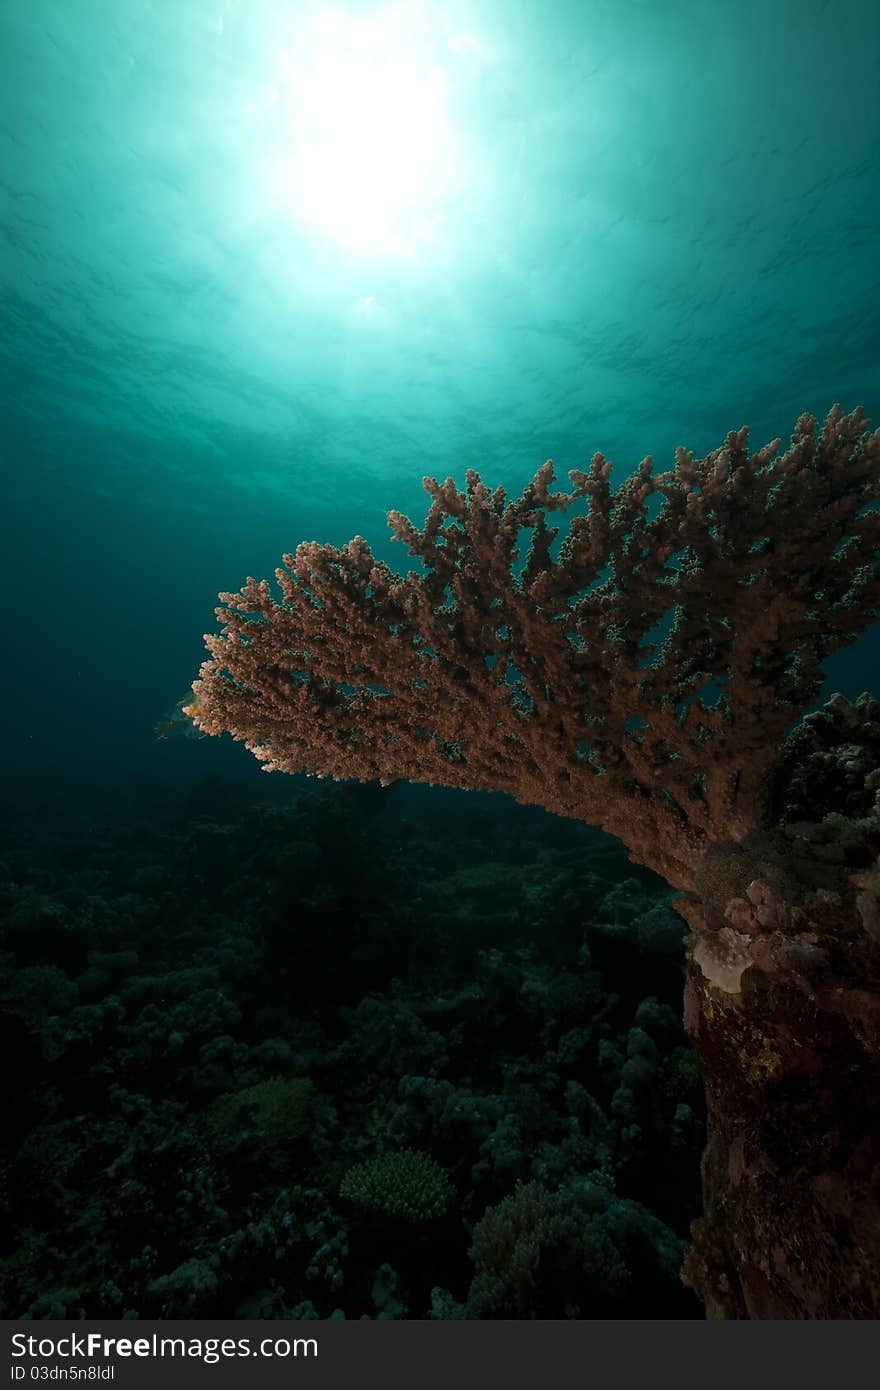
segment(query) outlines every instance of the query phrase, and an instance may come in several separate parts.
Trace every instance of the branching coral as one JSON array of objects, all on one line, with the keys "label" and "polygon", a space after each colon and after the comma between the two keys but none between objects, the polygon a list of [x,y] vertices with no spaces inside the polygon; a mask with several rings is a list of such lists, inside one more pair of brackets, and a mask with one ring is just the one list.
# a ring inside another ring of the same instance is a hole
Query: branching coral
[{"label": "branching coral", "polygon": [[[550,492],[554,464],[546,462],[517,500],[468,473],[466,491],[425,479],[432,504],[422,531],[398,512],[388,515],[392,534],[422,563],[423,572],[398,576],[358,536],[342,548],[302,543],[277,572],[280,599],[263,579],[221,596],[223,631],[205,638],[210,652],[187,713],[209,735],[230,732],[271,770],[385,782],[400,779],[507,792],[518,800],[604,827],[676,886],[690,887],[694,865],[710,841],[740,838],[766,821],[772,767],[787,729],[818,696],[823,658],[864,630],[880,604],[876,549],[880,533],[880,432],[870,433],[859,410],[847,416],[835,405],[820,431],[813,416],[802,415],[785,454],[776,440],[750,455],[746,428],[732,433],[702,460],[679,448],[673,470],[655,475],[649,457],[613,492],[610,462],[596,453],[588,472],[570,472],[571,492]],[[574,515],[559,548],[548,515],[567,512],[585,499],[589,509]],[[529,554],[520,564],[520,535],[531,531]]]},{"label": "branching coral", "polygon": [[407,1220],[418,1221],[429,1220],[440,1215],[446,1207],[448,1198],[448,1174],[427,1154],[413,1149],[404,1149],[374,1157],[354,1165],[345,1175],[340,1186],[340,1194],[365,1207]]}]

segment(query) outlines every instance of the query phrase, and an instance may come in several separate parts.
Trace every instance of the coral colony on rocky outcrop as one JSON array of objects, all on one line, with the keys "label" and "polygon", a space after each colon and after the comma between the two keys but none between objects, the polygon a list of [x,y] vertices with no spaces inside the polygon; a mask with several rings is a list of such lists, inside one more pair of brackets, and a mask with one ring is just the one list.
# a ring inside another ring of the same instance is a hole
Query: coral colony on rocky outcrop
[{"label": "coral colony on rocky outcrop", "polygon": [[[777,439],[751,455],[745,428],[701,459],[679,448],[673,470],[655,474],[649,457],[613,492],[610,462],[596,453],[587,472],[570,472],[570,492],[550,492],[555,472],[548,461],[515,501],[468,472],[466,491],[425,479],[432,502],[423,530],[393,511],[388,524],[423,568],[399,577],[358,536],[341,548],[309,542],[285,557],[276,598],[265,579],[221,597],[222,633],[206,637],[209,653],[185,712],[201,730],[242,740],[268,770],[386,782],[399,779],[497,791],[606,829],[683,894],[678,906],[695,931],[685,1015],[706,1077],[711,1129],[704,1169],[705,1212],[687,1274],[718,1316],[862,1316],[879,1311],[880,1209],[870,1173],[880,1161],[880,1035],[878,889],[880,727],[876,700],[835,701],[806,719],[820,692],[823,660],[866,629],[880,607],[880,432],[835,405],[820,430],[812,415],[801,416],[785,453]],[[574,513],[563,538],[547,516]],[[521,561],[522,533],[532,540]]]}]

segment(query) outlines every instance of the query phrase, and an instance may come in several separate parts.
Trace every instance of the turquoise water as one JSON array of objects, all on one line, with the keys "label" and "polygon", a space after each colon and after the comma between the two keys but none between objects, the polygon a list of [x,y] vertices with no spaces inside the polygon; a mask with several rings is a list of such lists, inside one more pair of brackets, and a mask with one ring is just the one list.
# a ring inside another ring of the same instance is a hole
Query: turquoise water
[{"label": "turquoise water", "polygon": [[[563,475],[602,448],[621,478],[649,451],[665,466],[678,442],[701,452],[746,422],[756,443],[789,431],[804,408],[822,416],[833,401],[880,414],[880,280],[877,272],[880,10],[868,0],[711,0],[353,4],[147,0],[11,0],[0,8],[0,45],[7,71],[2,94],[4,559],[8,566],[4,732],[7,771],[118,777],[145,771],[186,779],[218,766],[243,771],[248,755],[218,740],[156,744],[152,734],[194,677],[217,591],[272,571],[281,553],[307,537],[339,543],[358,532],[396,566],[403,557],[384,542],[387,509],[423,516],[422,476],[478,469],[489,483],[519,489],[549,455]],[[870,638],[835,667],[833,683],[856,694],[870,676]]]},{"label": "turquoise water", "polygon": [[[424,474],[463,481],[466,468],[517,494],[549,456],[561,480],[603,450],[619,484],[648,452],[666,469],[679,443],[701,455],[746,423],[756,447],[836,403],[880,416],[880,5],[864,0],[487,0],[344,4],[265,0],[0,0],[0,206],[3,634],[0,672],[0,1053],[11,1060],[0,1161],[7,1201],[0,1223],[0,1314],[15,1318],[701,1318],[704,1308],[678,1275],[699,1199],[705,1112],[702,1079],[681,1022],[684,921],[669,908],[667,886],[599,830],[483,793],[263,777],[254,758],[228,738],[200,738],[181,716],[221,592],[266,575],[302,540],[342,543],[357,533],[397,569],[407,557],[387,540],[387,511],[425,517]],[[878,625],[828,663],[825,692],[877,689]],[[428,1179],[404,1226],[396,1193],[402,1151]],[[526,1243],[509,1259],[505,1226]]]}]

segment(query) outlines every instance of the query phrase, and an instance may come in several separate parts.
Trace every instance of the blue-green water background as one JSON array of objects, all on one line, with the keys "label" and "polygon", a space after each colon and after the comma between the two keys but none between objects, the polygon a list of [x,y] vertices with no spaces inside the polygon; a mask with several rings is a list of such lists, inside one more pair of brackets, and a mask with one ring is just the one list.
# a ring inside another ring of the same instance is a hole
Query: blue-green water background
[{"label": "blue-green water background", "polygon": [[[277,147],[277,62],[284,45],[308,38],[328,7],[264,0],[6,0],[0,5],[2,218],[2,557],[5,612],[1,687],[4,773],[62,780],[158,777],[184,783],[211,770],[259,775],[244,750],[221,740],[155,742],[153,731],[195,676],[217,591],[272,572],[281,553],[307,537],[340,542],[359,532],[396,566],[406,558],[384,540],[388,507],[422,517],[421,476],[479,470],[488,482],[518,489],[548,455],[563,474],[602,448],[621,477],[648,451],[665,467],[678,442],[702,452],[745,422],[756,444],[789,431],[804,408],[822,415],[833,401],[880,415],[880,82],[880,8],[870,0],[478,0],[404,7],[417,63],[443,71],[459,156],[451,189],[437,190],[433,242],[400,252],[355,248],[281,205],[266,182],[266,156]],[[828,684],[852,695],[872,683],[872,637],[834,662]],[[371,22],[390,8],[364,4],[332,8]]]},{"label": "blue-green water background", "polygon": [[[0,1055],[8,1059],[0,1150],[0,1315],[33,1318],[701,1318],[702,1304],[678,1279],[691,1222],[699,1213],[705,1109],[701,1075],[680,1021],[684,941],[665,886],[600,831],[472,793],[271,778],[231,739],[155,738],[197,672],[218,592],[271,572],[297,542],[363,536],[395,567],[407,557],[385,539],[388,508],[423,518],[422,475],[479,473],[517,492],[549,455],[563,474],[604,450],[620,482],[647,452],[665,469],[680,442],[702,454],[746,422],[756,447],[836,402],[880,416],[880,9],[875,0],[361,0],[0,0],[0,568]],[[359,1203],[349,1181],[361,1163],[409,1148],[431,1158],[447,1195],[402,1230],[394,1207]],[[307,118],[330,124],[357,151],[305,198],[291,196],[290,163],[313,136]],[[830,662],[825,690],[878,690],[876,629]],[[498,1238],[534,1207],[523,1266]],[[333,73],[333,42],[372,72]],[[446,122],[425,130],[423,104],[442,93]]]}]

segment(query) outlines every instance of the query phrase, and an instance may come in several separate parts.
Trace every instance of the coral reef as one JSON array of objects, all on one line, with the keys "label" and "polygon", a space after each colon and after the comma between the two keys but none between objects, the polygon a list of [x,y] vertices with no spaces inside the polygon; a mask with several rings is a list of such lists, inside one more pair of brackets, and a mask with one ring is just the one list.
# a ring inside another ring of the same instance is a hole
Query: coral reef
[{"label": "coral reef", "polygon": [[633,1282],[651,1283],[654,1278],[673,1286],[685,1247],[664,1226],[636,1203],[620,1200],[594,1181],[580,1180],[550,1193],[537,1184],[521,1184],[497,1206],[489,1209],[474,1229],[471,1253],[476,1268],[464,1312],[465,1318],[508,1317],[521,1319],[552,1316],[561,1303],[569,1317],[609,1317],[631,1300]]},{"label": "coral reef", "polygon": [[[7,1062],[8,1109],[0,1143],[0,1311],[8,1318],[502,1317],[512,1301],[484,1293],[491,1255],[480,1253],[482,1284],[468,1249],[485,1250],[480,1223],[499,1208],[523,1185],[540,1190],[548,1232],[567,1230],[562,1215],[585,1184],[644,1231],[642,1244],[591,1214],[621,1271],[607,1316],[701,1316],[700,1302],[677,1278],[689,1222],[699,1213],[698,1165],[705,1132],[702,1085],[678,1015],[683,932],[657,879],[628,865],[623,852],[586,827],[501,803],[491,817],[461,794],[398,788],[367,818],[359,786],[325,788],[278,782],[275,801],[243,802],[214,784],[187,808],[145,803],[134,819],[91,812],[81,803],[38,808],[31,820],[8,798],[0,872],[0,1036]],[[543,1242],[525,1316],[586,1317],[598,1304],[582,1279],[569,1286],[573,1247],[555,1234]]]}]

